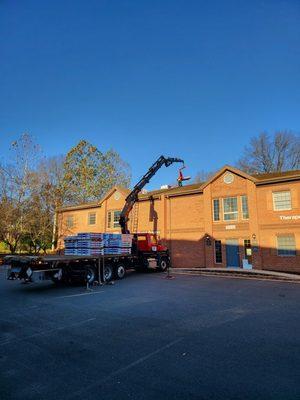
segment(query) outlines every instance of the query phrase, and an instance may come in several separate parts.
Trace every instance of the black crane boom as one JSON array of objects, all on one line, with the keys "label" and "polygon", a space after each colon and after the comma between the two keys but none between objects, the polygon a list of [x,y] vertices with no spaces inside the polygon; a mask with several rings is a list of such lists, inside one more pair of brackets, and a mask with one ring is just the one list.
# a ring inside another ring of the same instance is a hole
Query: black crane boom
[{"label": "black crane boom", "polygon": [[130,233],[127,226],[128,218],[129,214],[132,209],[134,205],[138,200],[138,195],[143,188],[163,165],[167,167],[176,162],[185,164],[183,160],[178,158],[172,158],[168,157],[160,156],[156,161],[149,169],[148,171],[140,180],[134,187],[130,194],[126,197],[125,204],[121,212],[119,220],[119,225],[120,223],[122,233]]}]

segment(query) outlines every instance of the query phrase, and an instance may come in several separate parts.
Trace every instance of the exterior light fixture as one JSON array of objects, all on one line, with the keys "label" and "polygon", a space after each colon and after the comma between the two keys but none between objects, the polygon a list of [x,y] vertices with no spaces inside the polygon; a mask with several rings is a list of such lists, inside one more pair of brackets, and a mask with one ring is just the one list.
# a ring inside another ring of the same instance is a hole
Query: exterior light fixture
[{"label": "exterior light fixture", "polygon": [[208,234],[206,235],[205,236],[205,242],[207,246],[211,246],[211,238]]}]

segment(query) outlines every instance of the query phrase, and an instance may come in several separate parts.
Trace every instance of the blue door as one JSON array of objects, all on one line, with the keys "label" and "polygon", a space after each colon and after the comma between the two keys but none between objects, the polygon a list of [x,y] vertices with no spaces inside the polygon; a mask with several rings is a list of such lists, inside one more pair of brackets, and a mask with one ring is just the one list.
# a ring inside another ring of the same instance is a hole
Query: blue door
[{"label": "blue door", "polygon": [[230,239],[226,240],[226,266],[229,267],[239,267],[239,251],[238,240],[236,239]]}]

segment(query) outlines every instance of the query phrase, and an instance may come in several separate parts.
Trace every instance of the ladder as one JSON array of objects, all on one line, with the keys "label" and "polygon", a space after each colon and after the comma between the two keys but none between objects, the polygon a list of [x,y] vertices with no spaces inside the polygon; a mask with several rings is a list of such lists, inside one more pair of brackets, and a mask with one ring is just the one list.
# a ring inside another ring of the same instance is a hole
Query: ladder
[{"label": "ladder", "polygon": [[134,206],[132,216],[132,233],[137,233],[138,229],[138,220],[139,206],[139,202],[137,201]]}]

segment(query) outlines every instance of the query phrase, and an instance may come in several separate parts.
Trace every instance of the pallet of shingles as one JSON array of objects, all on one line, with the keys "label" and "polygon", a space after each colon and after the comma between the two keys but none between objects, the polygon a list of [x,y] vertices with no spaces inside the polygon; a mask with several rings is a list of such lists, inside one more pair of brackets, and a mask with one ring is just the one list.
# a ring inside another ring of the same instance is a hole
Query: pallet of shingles
[{"label": "pallet of shingles", "polygon": [[75,236],[70,236],[65,238],[65,255],[89,255],[106,254],[111,255],[116,254],[131,254],[132,240],[132,235],[128,234],[119,234],[97,233],[80,233]]}]

